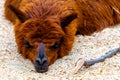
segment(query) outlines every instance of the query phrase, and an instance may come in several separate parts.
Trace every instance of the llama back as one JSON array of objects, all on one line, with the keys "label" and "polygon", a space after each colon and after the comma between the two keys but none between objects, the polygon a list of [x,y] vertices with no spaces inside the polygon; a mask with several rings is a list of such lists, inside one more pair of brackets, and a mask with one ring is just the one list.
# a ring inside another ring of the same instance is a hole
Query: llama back
[{"label": "llama back", "polygon": [[96,0],[98,1],[94,0],[77,0],[78,3],[77,3],[79,7],[79,12],[81,12],[82,16],[78,16],[83,18],[82,19],[82,20],[77,21],[79,22],[78,33],[81,34],[85,35],[89,35],[96,31],[100,31],[107,27],[115,25],[119,23],[120,23],[120,7],[119,3],[120,4],[119,0]]},{"label": "llama back", "polygon": [[116,21],[116,25],[118,23],[120,23],[120,1],[118,0],[105,0],[110,6],[112,8],[115,21]]}]

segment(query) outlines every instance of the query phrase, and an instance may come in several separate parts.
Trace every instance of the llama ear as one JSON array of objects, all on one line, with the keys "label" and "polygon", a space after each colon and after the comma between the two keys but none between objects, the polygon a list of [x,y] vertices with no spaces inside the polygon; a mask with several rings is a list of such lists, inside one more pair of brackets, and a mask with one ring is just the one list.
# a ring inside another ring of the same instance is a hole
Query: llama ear
[{"label": "llama ear", "polygon": [[61,24],[62,28],[63,28],[68,25],[75,19],[77,18],[77,13],[74,13],[70,14],[64,17],[60,20],[61,22]]},{"label": "llama ear", "polygon": [[8,7],[16,16],[20,21],[21,22],[23,23],[24,22],[28,19],[30,18],[20,10],[18,9],[14,6],[10,4],[9,3]]}]

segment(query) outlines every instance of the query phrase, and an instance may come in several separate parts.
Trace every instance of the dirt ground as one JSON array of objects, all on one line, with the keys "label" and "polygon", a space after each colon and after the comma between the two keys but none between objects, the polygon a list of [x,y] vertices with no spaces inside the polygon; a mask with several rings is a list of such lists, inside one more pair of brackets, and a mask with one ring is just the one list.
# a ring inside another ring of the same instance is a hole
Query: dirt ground
[{"label": "dirt ground", "polygon": [[116,48],[120,46],[120,25],[117,25],[117,26],[113,28],[105,29],[102,31],[98,33],[94,33],[93,35],[89,36],[81,36],[81,35],[76,37],[74,45],[72,50],[69,55],[57,60],[54,64],[49,67],[49,71],[45,73],[39,73],[35,72],[33,65],[29,60],[25,59],[18,53],[17,48],[14,37],[13,28],[13,26],[9,21],[5,20],[3,13],[4,12],[3,5],[5,0],[0,0],[0,80],[120,80],[120,52],[116,55],[111,58],[105,60],[104,62],[98,63],[88,68],[86,68],[84,67],[75,74],[71,76],[68,76],[69,72],[75,68],[75,64],[78,59],[80,58],[87,59],[96,58],[104,54],[110,50]]}]

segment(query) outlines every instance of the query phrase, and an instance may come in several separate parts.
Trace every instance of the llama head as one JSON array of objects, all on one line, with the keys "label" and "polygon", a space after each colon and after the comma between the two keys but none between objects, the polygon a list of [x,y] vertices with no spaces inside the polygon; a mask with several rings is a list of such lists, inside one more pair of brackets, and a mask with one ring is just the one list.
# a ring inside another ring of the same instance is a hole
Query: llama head
[{"label": "llama head", "polygon": [[20,22],[21,24],[17,26],[17,28],[15,30],[16,41],[19,49],[23,55],[25,57],[29,58],[34,64],[35,68],[37,71],[38,72],[46,72],[48,69],[48,65],[52,64],[58,57],[58,52],[59,52],[61,48],[60,48],[62,44],[65,33],[65,27],[71,23],[76,17],[77,19],[77,14],[75,13],[70,14],[62,17],[62,18],[56,15],[50,16],[45,19],[39,18],[32,18],[28,15],[25,14],[25,13],[11,5],[8,5],[9,9],[15,14],[17,18]]}]

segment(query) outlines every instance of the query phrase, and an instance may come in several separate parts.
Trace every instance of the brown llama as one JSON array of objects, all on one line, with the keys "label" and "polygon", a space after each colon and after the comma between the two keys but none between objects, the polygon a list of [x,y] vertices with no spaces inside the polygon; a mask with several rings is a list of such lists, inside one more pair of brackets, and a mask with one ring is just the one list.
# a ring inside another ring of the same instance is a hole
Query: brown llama
[{"label": "brown llama", "polygon": [[53,63],[56,59],[60,58],[66,55],[71,51],[75,36],[78,34],[83,35],[90,35],[94,32],[97,32],[109,26],[112,26],[119,23],[120,21],[120,1],[118,0],[6,0],[4,7],[5,8],[5,12],[4,12],[6,19],[7,19],[14,23],[14,30],[15,34],[16,42],[18,46],[18,49],[23,56],[25,58],[26,58],[30,59],[33,63],[37,72],[45,72],[48,70],[48,66]]}]

